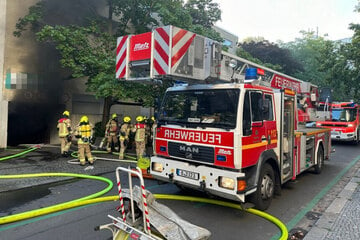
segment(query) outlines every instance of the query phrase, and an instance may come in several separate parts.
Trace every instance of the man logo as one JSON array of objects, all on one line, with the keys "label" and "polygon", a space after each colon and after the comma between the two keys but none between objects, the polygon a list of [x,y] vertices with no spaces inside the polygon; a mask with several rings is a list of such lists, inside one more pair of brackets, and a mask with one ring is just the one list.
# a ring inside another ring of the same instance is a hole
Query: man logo
[{"label": "man logo", "polygon": [[178,147],[180,148],[178,149],[182,152],[191,153],[197,153],[198,155],[199,151],[199,148],[197,147],[195,147],[182,145]]}]

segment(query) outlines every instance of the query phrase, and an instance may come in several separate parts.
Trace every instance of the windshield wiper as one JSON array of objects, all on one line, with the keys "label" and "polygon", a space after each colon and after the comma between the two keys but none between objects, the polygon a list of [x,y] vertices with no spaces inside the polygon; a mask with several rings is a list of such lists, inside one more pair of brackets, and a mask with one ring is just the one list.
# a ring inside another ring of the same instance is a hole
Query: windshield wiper
[{"label": "windshield wiper", "polygon": [[235,128],[236,127],[232,124],[230,123],[221,122],[217,123],[201,123],[201,126],[198,126],[202,128],[210,127],[221,128],[226,130],[227,131],[228,131]]},{"label": "windshield wiper", "polygon": [[183,127],[186,127],[186,122],[183,121],[171,120],[160,119],[158,122],[158,127],[161,127],[159,126],[170,124],[179,125]]}]

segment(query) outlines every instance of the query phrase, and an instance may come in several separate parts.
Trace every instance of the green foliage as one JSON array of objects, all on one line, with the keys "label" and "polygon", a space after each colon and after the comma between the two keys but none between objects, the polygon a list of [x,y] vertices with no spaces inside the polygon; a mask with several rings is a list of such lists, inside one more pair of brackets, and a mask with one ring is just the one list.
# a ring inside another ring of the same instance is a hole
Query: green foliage
[{"label": "green foliage", "polygon": [[253,57],[265,63],[271,64],[275,66],[280,66],[280,69],[275,69],[283,72],[287,74],[291,75],[302,70],[302,65],[293,57],[288,49],[281,48],[276,44],[270,42],[266,40],[262,40],[261,41],[259,37],[257,41],[250,41],[244,42],[239,45],[244,51],[248,53]]},{"label": "green foliage", "polygon": [[197,25],[202,26],[205,28],[210,28],[219,20],[221,20],[221,11],[219,7],[219,4],[217,3],[212,2],[212,0],[188,0],[184,7],[189,13],[191,16],[193,25]]},{"label": "green foliage", "polygon": [[255,63],[256,63],[277,71],[282,71],[282,67],[281,66],[276,64],[276,65],[270,63],[264,62],[257,58],[253,56],[248,52],[244,50],[241,46],[239,46],[236,52],[236,55],[243,58]]},{"label": "green foliage", "polygon": [[71,71],[74,78],[87,77],[87,91],[95,93],[95,97],[104,99],[102,128],[107,120],[111,105],[118,100],[126,101],[130,100],[139,102],[146,106],[154,106],[155,100],[163,95],[166,88],[173,83],[168,81],[161,85],[151,85],[134,82],[120,82],[115,78],[116,38],[123,35],[145,33],[162,23],[166,25],[171,24],[217,40],[222,41],[221,36],[211,28],[221,17],[221,12],[218,8],[218,4],[214,3],[210,0],[192,0],[185,4],[183,0],[107,0],[108,10],[108,16],[96,15],[96,11],[90,11],[94,6],[88,6],[90,12],[86,17],[79,19],[71,25],[58,25],[50,24],[48,13],[50,0],[43,0],[29,8],[29,13],[18,21],[14,35],[20,37],[22,32],[26,31],[28,26],[31,26],[31,30],[35,33],[38,41],[53,45],[60,54],[60,64]]},{"label": "green foliage", "polygon": [[284,44],[302,64],[304,67],[304,71],[296,73],[295,76],[302,80],[309,81],[321,87],[331,87],[333,90],[333,99],[337,101],[349,101],[350,99],[359,100],[359,82],[356,77],[355,62],[357,57],[353,55],[359,48],[352,44],[346,44],[334,41],[328,40],[321,36],[316,36],[314,32],[310,32],[302,31],[302,38],[298,38],[293,42],[286,44]]},{"label": "green foliage", "polygon": [[185,3],[181,0],[163,0],[161,1],[157,1],[157,12],[162,22],[165,26],[168,25],[172,25],[176,26],[180,28],[188,29],[188,27],[192,25],[192,18],[189,12],[183,7]]},{"label": "green foliage", "polygon": [[16,29],[13,33],[15,37],[20,37],[23,31],[28,30],[25,28],[29,25],[31,26],[31,30],[35,32],[41,27],[41,21],[43,17],[43,11],[44,3],[41,1],[32,6],[29,9],[29,13],[25,16],[23,18],[19,18],[17,23],[16,24]]},{"label": "green foliage", "polygon": [[[113,13],[116,17],[116,21],[118,26],[117,32],[118,36],[125,35],[129,33],[134,33],[134,34],[147,32],[153,27],[158,25],[158,22],[154,16],[154,14],[158,8],[158,4],[157,1],[149,0],[108,0],[108,2],[112,4],[113,8]],[[131,30],[129,27],[131,24]]]}]

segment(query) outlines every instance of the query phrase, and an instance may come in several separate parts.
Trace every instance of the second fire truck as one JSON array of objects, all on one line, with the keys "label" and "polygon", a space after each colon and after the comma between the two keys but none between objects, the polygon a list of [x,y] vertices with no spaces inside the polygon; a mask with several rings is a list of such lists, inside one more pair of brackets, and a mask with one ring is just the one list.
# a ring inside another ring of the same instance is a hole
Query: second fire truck
[{"label": "second fire truck", "polygon": [[360,106],[353,102],[334,102],[331,106],[332,119],[325,121],[317,121],[316,126],[331,129],[331,139],[337,141],[351,141],[355,143],[360,143],[360,121],[359,112]]},{"label": "second fire truck", "polygon": [[[306,128],[304,122],[316,118],[317,90],[316,86],[261,66],[225,52],[221,51],[221,44],[183,29],[171,26],[156,28],[153,32],[132,36],[126,36],[118,38],[117,61],[117,77],[122,80],[153,81],[179,80],[186,81],[190,84],[179,84],[168,89],[162,102],[157,119],[157,127],[154,133],[154,154],[151,158],[150,172],[155,179],[172,182],[181,187],[198,189],[225,198],[241,202],[251,201],[259,209],[263,210],[268,208],[275,193],[279,193],[282,184],[290,180],[295,180],[299,174],[311,168],[320,174],[325,160],[330,157],[330,129]],[[298,114],[300,106],[307,115],[308,120],[301,120]],[[204,84],[191,84],[194,82]]]}]

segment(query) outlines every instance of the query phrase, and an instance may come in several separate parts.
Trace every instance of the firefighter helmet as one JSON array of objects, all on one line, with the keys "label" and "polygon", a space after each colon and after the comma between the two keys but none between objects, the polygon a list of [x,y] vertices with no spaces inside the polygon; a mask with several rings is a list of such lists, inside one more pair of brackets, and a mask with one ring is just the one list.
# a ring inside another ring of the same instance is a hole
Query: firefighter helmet
[{"label": "firefighter helmet", "polygon": [[124,124],[125,123],[127,123],[131,122],[131,118],[129,116],[125,116],[123,119]]},{"label": "firefighter helmet", "polygon": [[151,118],[152,121],[155,121],[155,117],[153,115]]},{"label": "firefighter helmet", "polygon": [[137,116],[136,119],[137,122],[141,122],[144,121],[144,117],[142,116]]},{"label": "firefighter helmet", "polygon": [[80,123],[87,123],[89,120],[87,116],[82,116],[80,120]]},{"label": "firefighter helmet", "polygon": [[113,113],[111,117],[113,119],[117,118],[117,114],[115,113]]},{"label": "firefighter helmet", "polygon": [[69,117],[70,114],[69,111],[65,110],[67,111],[64,111],[62,115]]}]

